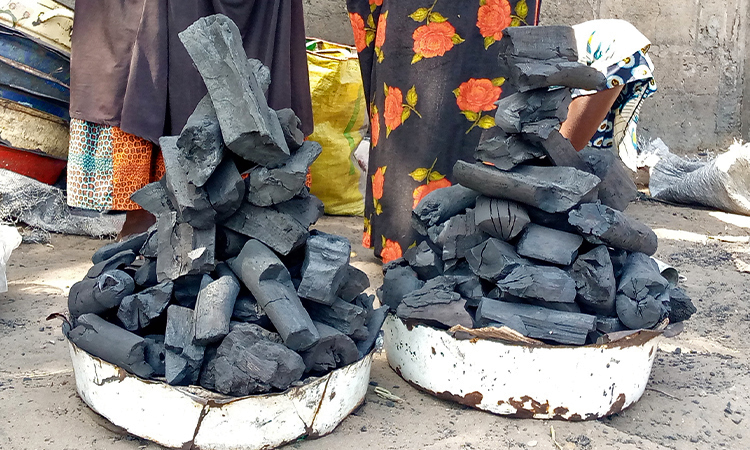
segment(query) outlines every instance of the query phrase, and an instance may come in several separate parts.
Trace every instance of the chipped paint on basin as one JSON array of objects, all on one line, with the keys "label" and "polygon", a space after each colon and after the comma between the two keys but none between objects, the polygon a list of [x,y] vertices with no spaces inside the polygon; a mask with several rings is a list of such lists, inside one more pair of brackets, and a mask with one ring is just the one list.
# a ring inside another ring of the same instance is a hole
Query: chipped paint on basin
[{"label": "chipped paint on basin", "polygon": [[69,342],[70,353],[75,375],[77,392],[89,407],[115,424],[133,434],[171,448],[211,450],[250,450],[275,448],[303,437],[316,438],[332,432],[336,426],[363,402],[368,386],[372,361],[372,353],[357,362],[331,372],[323,377],[309,379],[303,386],[291,388],[282,393],[235,398],[212,393],[199,388],[174,387],[162,382],[141,379],[118,367],[93,356]]},{"label": "chipped paint on basin", "polygon": [[411,326],[390,314],[384,325],[384,344],[389,364],[401,377],[418,388],[438,397],[497,414],[536,419],[585,420],[600,418],[619,412],[639,400],[646,387],[661,336],[658,332],[642,331],[606,344],[575,347],[546,345],[535,347],[484,339],[459,340],[453,337],[449,332],[422,325]]}]

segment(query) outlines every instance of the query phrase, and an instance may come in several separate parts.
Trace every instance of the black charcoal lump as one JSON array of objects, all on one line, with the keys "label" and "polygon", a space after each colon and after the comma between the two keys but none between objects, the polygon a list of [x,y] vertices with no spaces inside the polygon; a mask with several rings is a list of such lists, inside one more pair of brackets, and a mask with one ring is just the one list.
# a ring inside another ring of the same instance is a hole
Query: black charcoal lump
[{"label": "black charcoal lump", "polygon": [[550,213],[554,213],[568,211],[598,187],[600,179],[594,175],[569,167],[557,167],[519,166],[510,171],[503,171],[481,164],[473,164],[462,161],[457,161],[453,170],[454,176],[458,182],[489,197],[511,200],[536,207]]},{"label": "black charcoal lump", "polygon": [[211,177],[205,185],[206,190],[210,204],[216,213],[216,221],[219,222],[233,215],[239,208],[245,196],[245,182],[231,158],[225,158],[216,169]]},{"label": "black charcoal lump", "polygon": [[282,344],[266,338],[265,333],[253,332],[253,326],[243,326],[233,329],[220,344],[215,355],[208,363],[201,377],[201,385],[227,395],[239,396],[266,393],[273,389],[285,390],[302,377],[305,367],[302,357]]},{"label": "black charcoal lump", "polygon": [[475,159],[492,165],[501,170],[509,170],[516,166],[525,162],[543,157],[545,154],[541,148],[523,140],[519,135],[505,133],[498,127],[494,127],[483,131],[480,142],[475,152]]},{"label": "black charcoal lump", "polygon": [[308,229],[290,215],[268,208],[261,208],[244,202],[238,211],[224,222],[223,226],[241,234],[260,241],[281,255],[286,255],[303,246],[309,236]]},{"label": "black charcoal lump", "polygon": [[286,142],[291,151],[295,151],[303,145],[305,136],[301,129],[301,121],[295,114],[293,110],[289,108],[286,108],[276,111]]},{"label": "black charcoal lump", "polygon": [[229,263],[231,268],[253,295],[268,316],[288,347],[296,351],[306,350],[314,345],[318,341],[319,336],[310,316],[303,306],[297,294],[288,271],[273,251],[259,241],[252,239],[245,244],[241,253]]},{"label": "black charcoal lump", "polygon": [[529,216],[524,208],[518,204],[510,201],[480,196],[477,200],[474,210],[475,224],[484,232],[494,237],[507,241],[514,239],[517,235],[521,233],[530,222]]},{"label": "black charcoal lump", "polygon": [[577,153],[582,158],[589,168],[590,172],[598,176],[602,181],[599,187],[598,197],[601,203],[619,211],[624,211],[630,202],[634,200],[637,196],[637,189],[621,160],[612,151],[602,151],[602,149],[587,147]]},{"label": "black charcoal lump", "polygon": [[473,319],[466,309],[466,300],[461,295],[454,291],[455,282],[446,277],[439,277],[428,280],[422,288],[405,296],[396,311],[396,315],[403,320],[411,320],[442,328],[450,328],[456,325],[461,325],[468,328],[473,327]]},{"label": "black charcoal lump", "polygon": [[462,212],[467,208],[472,208],[479,193],[460,185],[453,185],[433,191],[426,195],[419,203],[412,213],[418,222],[425,225],[425,229],[444,222],[451,217]]},{"label": "black charcoal lump", "polygon": [[176,305],[170,305],[167,310],[167,321],[165,335],[165,375],[167,382],[171,385],[190,385],[198,382],[206,347],[194,344],[194,310]]},{"label": "black charcoal lump", "polygon": [[124,298],[119,307],[117,314],[118,319],[122,322],[125,328],[130,331],[136,331],[146,327],[166,310],[172,296],[173,288],[173,282],[166,281]]},{"label": "black charcoal lump", "polygon": [[212,207],[205,189],[196,185],[189,177],[186,171],[187,166],[182,159],[181,151],[177,146],[177,137],[166,136],[159,139],[159,144],[164,161],[165,169],[166,192],[171,203],[178,214],[179,221],[189,223],[194,227],[203,229],[212,227],[215,222],[216,212]]},{"label": "black charcoal lump", "polygon": [[223,263],[218,265],[216,270],[218,278],[201,289],[198,295],[195,310],[195,342],[201,345],[205,345],[217,342],[224,338],[229,332],[229,327],[236,300],[240,290],[239,282],[230,268]]},{"label": "black charcoal lump", "polygon": [[348,267],[351,251],[351,245],[346,238],[326,233],[315,231],[307,241],[305,249],[305,258],[301,271],[302,279],[297,292],[300,297],[317,302],[330,305],[338,298],[336,294],[343,283],[348,272]]},{"label": "black charcoal lump", "polygon": [[346,268],[346,274],[343,281],[338,290],[337,296],[345,301],[350,302],[354,301],[360,294],[370,287],[370,281],[366,273],[350,264]]},{"label": "black charcoal lump", "polygon": [[68,298],[68,308],[71,315],[74,319],[83,314],[101,314],[119,306],[123,299],[134,292],[135,284],[132,278],[126,273],[120,270],[111,270],[103,273],[95,278],[87,278],[71,286]]},{"label": "black charcoal lump", "polygon": [[644,253],[632,253],[628,257],[618,284],[616,300],[616,307],[617,315],[624,324],[632,329],[652,328],[668,315],[669,295],[669,282],[661,276],[656,262]]},{"label": "black charcoal lump", "polygon": [[439,255],[424,241],[417,246],[410,248],[405,252],[404,257],[408,262],[410,266],[422,280],[428,280],[442,275],[443,269],[443,261]]},{"label": "black charcoal lump", "polygon": [[507,302],[485,298],[481,302],[477,310],[477,325],[481,327],[492,326],[506,326],[528,337],[570,345],[584,345],[590,331],[595,331],[597,316],[572,312],[558,311],[538,306]]},{"label": "black charcoal lump", "polygon": [[575,280],[577,293],[576,301],[585,309],[601,315],[615,316],[615,296],[617,284],[612,263],[607,246],[601,245],[590,251],[579,256],[567,272]]},{"label": "black charcoal lump", "polygon": [[144,339],[126,330],[108,322],[94,314],[83,314],[74,321],[76,325],[70,332],[68,337],[75,345],[87,352],[143,378],[147,378],[153,375],[153,369],[145,360],[145,343]]},{"label": "black charcoal lump", "polygon": [[301,353],[305,366],[305,373],[325,373],[337,368],[345,366],[354,362],[359,358],[359,352],[356,345],[353,340],[334,328],[319,322],[314,322],[317,329],[321,337],[318,343],[311,348]]},{"label": "black charcoal lump", "polygon": [[291,157],[284,165],[274,168],[258,167],[250,171],[246,181],[248,201],[254,205],[264,207],[284,202],[291,199],[302,192],[304,188],[309,167],[323,151],[321,145],[313,141],[306,141]]},{"label": "black charcoal lump", "polygon": [[498,281],[506,276],[519,265],[531,264],[528,261],[517,254],[513,246],[505,242],[495,238],[491,238],[471,250],[467,256],[466,260],[474,273],[479,277],[486,280],[494,282]]},{"label": "black charcoal lump", "polygon": [[577,228],[586,240],[594,244],[604,244],[610,247],[631,252],[641,252],[651,256],[656,252],[658,244],[657,236],[648,226],[614,209],[600,203],[586,203],[569,212],[569,223]]},{"label": "black charcoal lump", "polygon": [[176,143],[180,151],[178,159],[186,173],[187,179],[197,187],[203,186],[221,162],[224,155],[224,145],[218,120],[210,96],[206,95],[198,104],[184,126]]},{"label": "black charcoal lump", "polygon": [[515,297],[551,303],[574,303],[576,295],[576,285],[572,278],[564,271],[556,267],[544,266],[518,265],[509,274],[497,283],[500,290]]},{"label": "black charcoal lump", "polygon": [[158,219],[158,242],[157,277],[159,281],[172,280],[185,275],[195,275],[212,271],[215,265],[215,226],[208,229],[197,229],[186,223],[178,223],[176,212],[161,215]]},{"label": "black charcoal lump", "polygon": [[265,96],[245,53],[240,32],[236,25],[226,16],[219,14],[199,19],[184,31],[179,33],[179,37],[204,80],[215,109],[225,143],[229,149],[244,158],[265,166],[274,167],[283,164],[289,158],[289,152],[279,120],[275,112],[268,107]]},{"label": "black charcoal lump", "polygon": [[107,260],[121,252],[129,250],[134,252],[138,252],[152,234],[148,231],[142,233],[134,234],[119,242],[114,242],[106,245],[98,249],[91,258],[93,263],[96,264]]},{"label": "black charcoal lump", "polygon": [[406,295],[421,288],[424,284],[424,281],[420,280],[415,271],[407,266],[394,265],[386,270],[384,268],[384,278],[382,286],[377,291],[381,304],[389,306],[391,310],[395,312],[398,306]]},{"label": "black charcoal lump", "polygon": [[497,111],[495,117],[496,125],[506,133],[520,133],[524,124],[549,119],[555,119],[560,123],[564,121],[567,116],[568,107],[571,101],[570,89],[559,89],[553,90],[541,89],[531,91],[515,93],[500,99],[497,103]]},{"label": "black charcoal lump", "polygon": [[578,250],[583,242],[583,238],[580,235],[568,233],[539,225],[533,224],[529,224],[526,228],[517,245],[517,251],[519,255],[559,265],[566,266],[571,264],[578,254]]},{"label": "black charcoal lump", "polygon": [[474,209],[467,209],[465,214],[459,214],[452,217],[444,223],[430,228],[429,230],[439,231],[434,241],[437,246],[442,248],[442,252],[441,257],[446,263],[451,260],[465,258],[467,253],[475,246],[489,238],[489,236],[478,227],[476,222]]},{"label": "black charcoal lump", "polygon": [[315,321],[323,323],[336,329],[355,340],[361,340],[367,338],[368,332],[365,323],[367,316],[367,312],[362,308],[354,304],[346,302],[340,299],[336,299],[331,305],[325,305],[313,302],[307,302],[306,306],[311,318]]},{"label": "black charcoal lump", "polygon": [[130,199],[147,211],[156,216],[175,210],[175,207],[172,203],[167,193],[166,181],[163,177],[160,181],[150,183],[131,194]]}]

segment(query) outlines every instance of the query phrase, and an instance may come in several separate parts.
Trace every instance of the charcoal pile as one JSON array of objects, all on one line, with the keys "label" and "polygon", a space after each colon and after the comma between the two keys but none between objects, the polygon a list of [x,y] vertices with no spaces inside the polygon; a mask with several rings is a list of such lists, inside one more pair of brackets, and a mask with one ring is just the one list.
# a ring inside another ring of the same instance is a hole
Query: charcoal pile
[{"label": "charcoal pile", "polygon": [[649,227],[623,213],[637,190],[613,152],[589,149],[579,152],[559,132],[560,124],[566,119],[572,88],[603,89],[605,78],[594,69],[578,63],[573,32],[568,26],[507,28],[503,34],[500,64],[508,87],[516,91],[498,101],[494,127],[485,131],[475,153],[476,163],[458,161],[453,170],[458,184],[431,192],[417,205],[412,214],[412,225],[425,239],[384,267],[384,283],[377,295],[401,320],[444,328],[460,325],[467,328],[506,326],[528,337],[554,344],[579,345],[594,343],[605,334],[630,329],[646,329],[688,318],[696,310],[683,291],[662,277],[655,261],[650,256],[657,250],[657,237]]},{"label": "charcoal pile", "polygon": [[164,178],[134,193],[132,199],[157,217],[157,223],[148,231],[102,247],[93,256],[94,267],[69,292],[69,310],[74,322],[68,338],[82,349],[141,377],[161,379],[172,385],[199,385],[223,394],[238,396],[284,390],[308,376],[320,375],[356,361],[370,352],[387,313],[385,308],[373,309],[374,297],[363,293],[370,286],[366,274],[350,265],[350,244],[345,238],[309,229],[323,213],[323,204],[304,187],[308,168],[321,152],[320,144],[304,140],[299,121],[291,110],[274,111],[268,107],[264,93],[270,82],[268,69],[245,56],[238,28],[227,17],[219,15],[201,19],[179,35],[206,83],[209,94],[200,102],[179,136],[163,137],[160,141],[166,169]]}]

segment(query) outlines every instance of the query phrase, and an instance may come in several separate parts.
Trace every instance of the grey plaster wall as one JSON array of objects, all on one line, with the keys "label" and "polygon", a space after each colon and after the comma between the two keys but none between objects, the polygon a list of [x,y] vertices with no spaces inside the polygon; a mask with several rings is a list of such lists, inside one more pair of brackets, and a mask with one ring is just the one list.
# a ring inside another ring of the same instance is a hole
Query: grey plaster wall
[{"label": "grey plaster wall", "polygon": [[[643,107],[639,128],[642,137],[660,137],[677,153],[693,153],[705,149],[720,150],[736,139],[750,140],[750,86],[744,81],[750,74],[747,52],[750,48],[750,0],[633,0],[629,2],[618,0],[583,0],[574,2],[559,0],[543,0],[541,24],[571,24],[597,18],[622,18],[634,24],[652,41],[651,55],[656,67],[655,74],[659,90]],[[308,35],[345,43],[352,43],[352,37],[344,0],[304,0]]]}]

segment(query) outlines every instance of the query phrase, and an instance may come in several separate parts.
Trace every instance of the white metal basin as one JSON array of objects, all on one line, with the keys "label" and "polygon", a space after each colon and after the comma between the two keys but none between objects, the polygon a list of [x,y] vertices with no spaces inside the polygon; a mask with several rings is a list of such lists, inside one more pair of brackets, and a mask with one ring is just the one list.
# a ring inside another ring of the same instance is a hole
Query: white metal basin
[{"label": "white metal basin", "polygon": [[116,425],[133,434],[171,448],[211,450],[249,450],[274,448],[302,437],[315,438],[331,433],[336,426],[363,402],[368,386],[372,361],[372,353],[355,363],[331,372],[323,377],[312,379],[303,386],[291,388],[282,393],[235,398],[218,395],[199,388],[174,387],[162,382],[141,379],[118,367],[93,356],[69,342],[69,347],[75,375],[77,392],[87,405]]},{"label": "white metal basin", "polygon": [[616,413],[630,406],[642,396],[649,378],[661,332],[644,330],[606,344],[575,347],[551,346],[531,346],[485,339],[458,340],[446,331],[422,325],[410,326],[391,314],[384,324],[384,344],[389,364],[401,377],[418,388],[441,398],[498,414],[524,418],[578,420],[595,419]]}]

